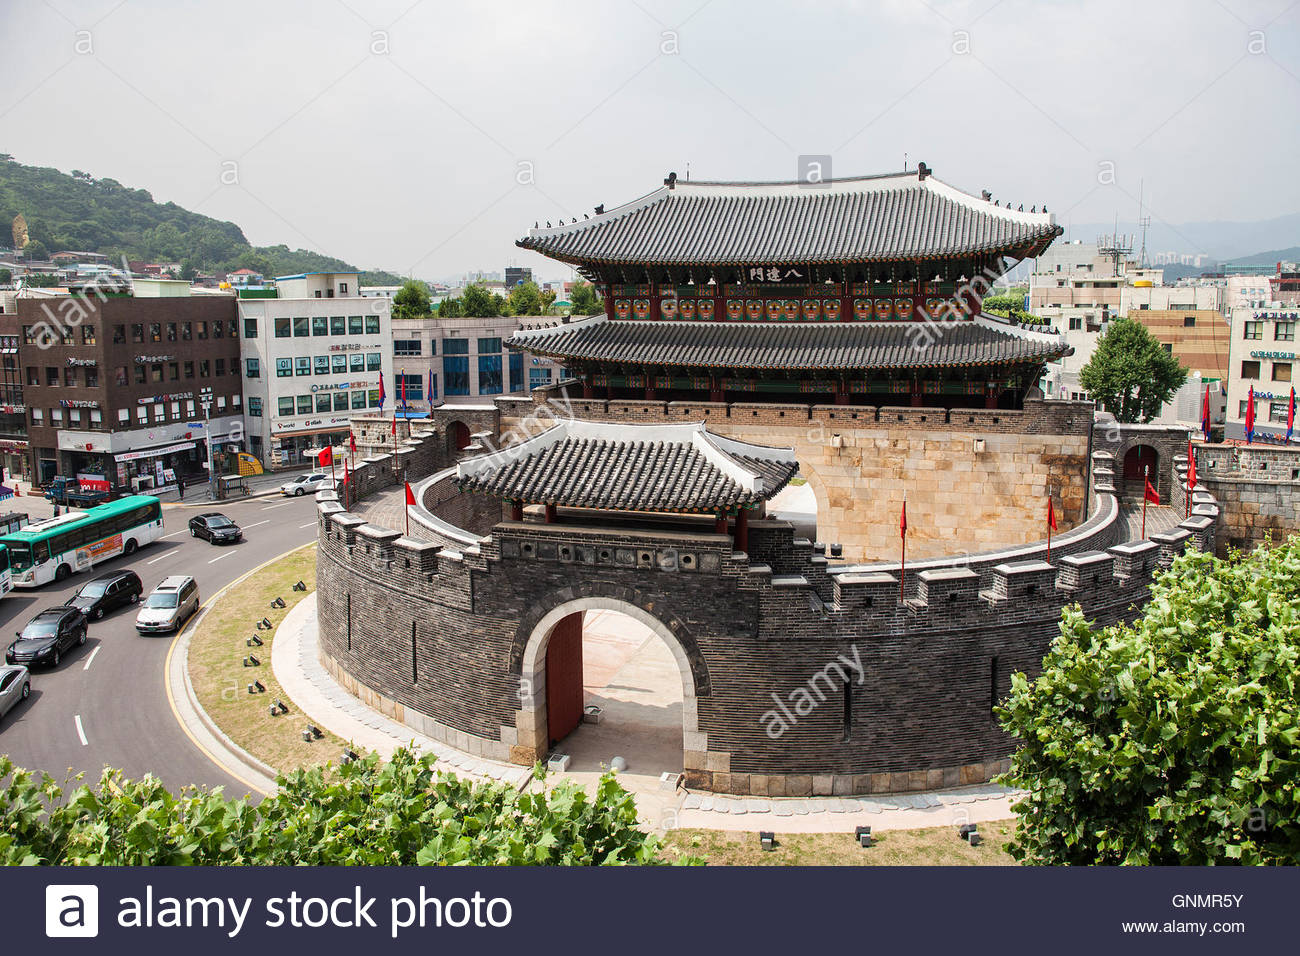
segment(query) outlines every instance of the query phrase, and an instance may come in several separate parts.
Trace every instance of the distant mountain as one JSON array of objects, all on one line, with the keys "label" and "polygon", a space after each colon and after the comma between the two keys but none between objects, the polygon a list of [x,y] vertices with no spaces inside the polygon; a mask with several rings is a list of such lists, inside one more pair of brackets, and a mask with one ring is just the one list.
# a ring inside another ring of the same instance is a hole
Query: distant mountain
[{"label": "distant mountain", "polygon": [[1292,246],[1290,247],[1262,252],[1232,260],[1228,265],[1243,266],[1272,266],[1280,262],[1300,262],[1300,246]]},{"label": "distant mountain", "polygon": [[[1247,222],[1222,221],[1169,224],[1153,221],[1147,230],[1146,245],[1149,261],[1161,253],[1204,254],[1211,259],[1210,266],[1221,262],[1270,253],[1256,253],[1255,250],[1293,247],[1300,238],[1300,213],[1293,213],[1270,219]],[[1118,223],[1062,223],[1067,229],[1064,239],[1093,241],[1098,237],[1116,232],[1133,238],[1135,257],[1141,244],[1141,229],[1136,223],[1122,220]]]},{"label": "distant mountain", "polygon": [[[55,169],[22,165],[7,154],[0,153],[0,249],[11,246],[11,225],[19,213],[25,218],[29,240],[39,241],[50,254],[65,250],[94,252],[136,260],[179,262],[203,272],[250,268],[269,276],[312,271],[360,271],[343,260],[304,249],[291,250],[285,245],[252,247],[238,225],[195,213],[172,203],[156,203],[148,190],[128,188],[112,178],[96,178],[77,169],[68,174]],[[402,283],[401,276],[377,270],[361,274],[363,284],[393,285]]]}]

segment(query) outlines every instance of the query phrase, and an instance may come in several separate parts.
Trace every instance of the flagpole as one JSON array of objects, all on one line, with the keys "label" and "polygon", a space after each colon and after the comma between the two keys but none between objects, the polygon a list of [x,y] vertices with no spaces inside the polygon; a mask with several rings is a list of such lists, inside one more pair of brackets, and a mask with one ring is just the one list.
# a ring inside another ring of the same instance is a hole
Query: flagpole
[{"label": "flagpole", "polygon": [[1149,483],[1149,466],[1144,466],[1144,473],[1143,500],[1140,538],[1145,540],[1145,528],[1147,505],[1148,498],[1146,489]]},{"label": "flagpole", "polygon": [[1047,530],[1047,541],[1046,560],[1050,565],[1051,557],[1051,540],[1052,526],[1050,516],[1051,501],[1049,496],[1049,518]]},{"label": "flagpole", "polygon": [[902,524],[900,532],[900,603],[904,602],[905,586],[905,556],[906,534],[906,501],[904,497],[902,509]]}]

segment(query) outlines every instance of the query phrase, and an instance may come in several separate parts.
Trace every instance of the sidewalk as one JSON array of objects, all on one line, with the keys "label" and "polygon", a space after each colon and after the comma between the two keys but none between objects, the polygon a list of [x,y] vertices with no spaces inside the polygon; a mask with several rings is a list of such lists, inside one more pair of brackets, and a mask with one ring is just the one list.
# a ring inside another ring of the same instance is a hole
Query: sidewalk
[{"label": "sidewalk", "polygon": [[153,495],[165,504],[183,507],[218,507],[223,504],[232,503],[280,494],[278,490],[280,485],[296,476],[300,472],[287,472],[267,473],[246,477],[251,494],[234,496],[214,502],[208,498],[208,482],[204,480],[197,480],[192,483],[187,481],[184,500],[181,500],[175,487],[156,491],[148,491],[144,493]]}]

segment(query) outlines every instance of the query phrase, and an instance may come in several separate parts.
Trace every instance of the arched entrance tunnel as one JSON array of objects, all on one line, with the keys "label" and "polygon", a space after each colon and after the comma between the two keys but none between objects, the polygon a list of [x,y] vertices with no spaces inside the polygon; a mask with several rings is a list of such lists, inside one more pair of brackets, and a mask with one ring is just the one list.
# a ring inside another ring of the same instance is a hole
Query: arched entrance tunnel
[{"label": "arched entrance tunnel", "polygon": [[544,714],[546,747],[552,753],[569,755],[568,773],[598,773],[609,767],[615,756],[622,757],[627,766],[622,774],[656,780],[662,773],[683,773],[685,735],[695,724],[694,682],[686,656],[668,629],[638,608],[634,616],[622,602],[602,601],[600,606],[549,614],[535,627],[526,659],[541,670],[536,702],[538,723]]}]

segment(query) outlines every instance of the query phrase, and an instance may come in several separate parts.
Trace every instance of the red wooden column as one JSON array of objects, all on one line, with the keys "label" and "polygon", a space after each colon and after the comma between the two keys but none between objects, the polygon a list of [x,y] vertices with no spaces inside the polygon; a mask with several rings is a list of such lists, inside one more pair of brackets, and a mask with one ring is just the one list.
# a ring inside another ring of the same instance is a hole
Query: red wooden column
[{"label": "red wooden column", "polygon": [[724,513],[720,513],[716,515],[715,526],[715,533],[722,534],[726,534],[728,531],[728,516]]},{"label": "red wooden column", "polygon": [[998,408],[999,390],[991,382],[986,385],[986,409],[994,409]]},{"label": "red wooden column", "polygon": [[544,520],[546,524],[555,523],[556,519],[556,505],[552,503],[548,503],[544,505]]},{"label": "red wooden column", "polygon": [[588,380],[584,379],[582,383],[582,397],[585,399],[589,399],[595,397],[594,388]]},{"label": "red wooden column", "polygon": [[911,407],[921,407],[923,403],[923,399],[922,386],[920,380],[914,380],[912,384],[911,399]]},{"label": "red wooden column", "polygon": [[741,507],[737,513],[735,525],[734,544],[734,550],[738,551],[747,552],[748,548],[748,508]]},{"label": "red wooden column", "polygon": [[725,401],[725,396],[724,391],[721,385],[721,378],[717,375],[710,375],[710,402],[721,403]]},{"label": "red wooden column", "polygon": [[836,405],[848,405],[850,397],[846,384],[842,378],[835,378],[835,394],[834,399]]},{"label": "red wooden column", "polygon": [[546,666],[547,725],[549,742],[553,743],[564,738],[580,724],[584,707],[582,633],[583,612],[576,612],[561,619],[552,630],[547,646]]},{"label": "red wooden column", "polygon": [[510,501],[510,520],[515,521],[523,521],[523,503],[520,501]]}]

